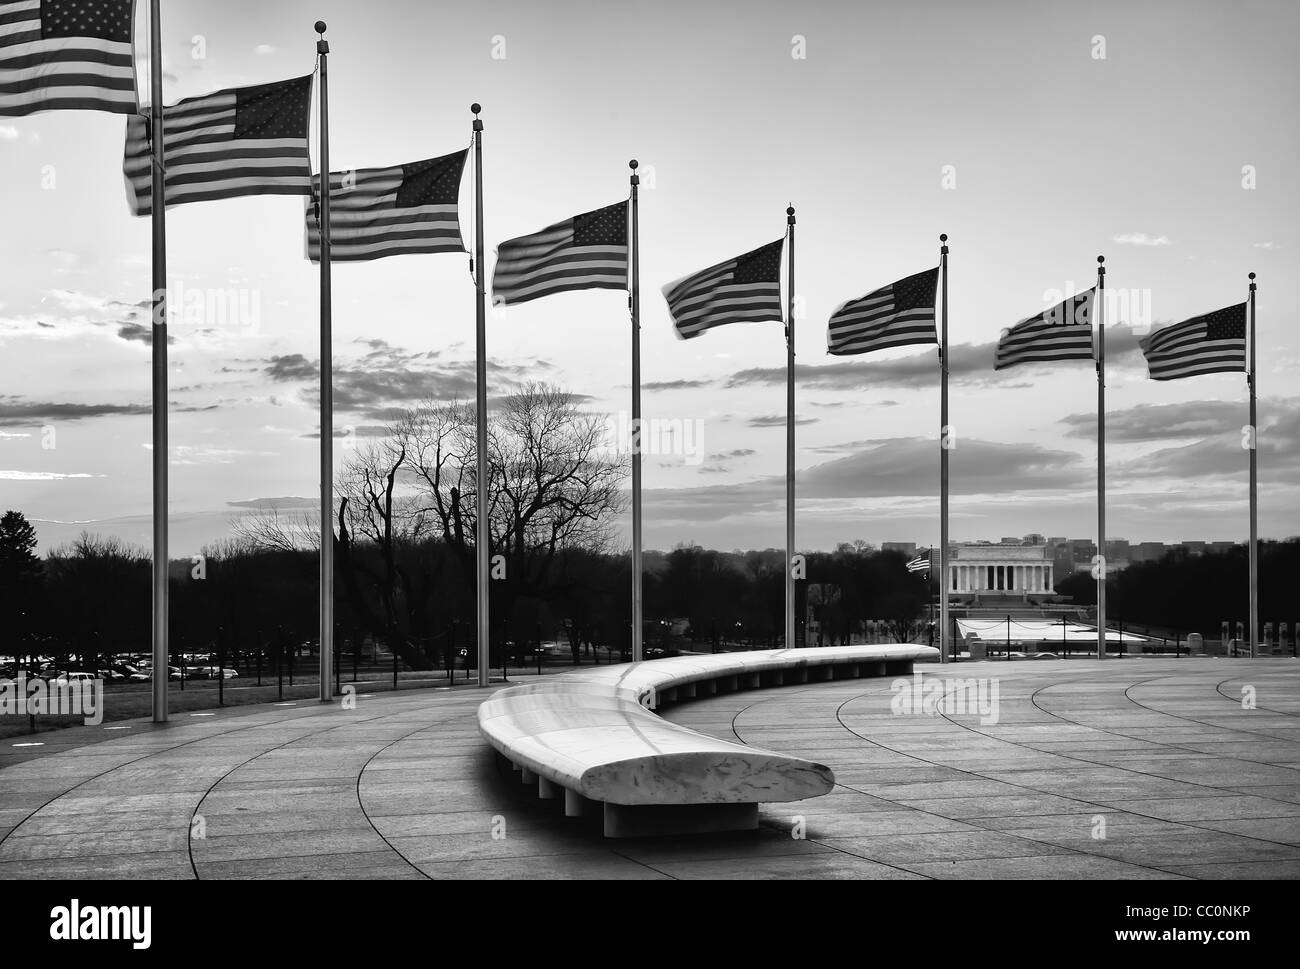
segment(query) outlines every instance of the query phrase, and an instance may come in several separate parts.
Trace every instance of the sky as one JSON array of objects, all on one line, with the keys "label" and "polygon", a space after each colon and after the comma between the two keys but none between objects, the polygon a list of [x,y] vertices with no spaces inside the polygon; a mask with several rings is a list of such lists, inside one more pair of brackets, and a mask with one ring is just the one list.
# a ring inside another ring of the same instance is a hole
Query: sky
[{"label": "sky", "polygon": [[[839,303],[937,263],[940,232],[950,235],[951,538],[961,541],[1027,534],[1095,537],[1097,379],[1087,361],[992,370],[1000,330],[1095,281],[1096,255],[1107,256],[1107,533],[1133,541],[1244,540],[1247,532],[1246,381],[1241,373],[1151,382],[1136,343],[1150,329],[1246,299],[1247,272],[1258,272],[1260,535],[1300,534],[1300,325],[1297,146],[1299,7],[1289,2],[1010,3],[504,2],[166,2],[163,23],[165,101],[311,72],[317,18],[328,21],[332,169],[392,165],[456,151],[470,143],[470,102],[482,102],[487,267],[499,242],[627,197],[628,159],[640,160],[643,414],[690,431],[646,444],[644,498],[646,547],[779,548],[784,542],[785,350],[781,324],[726,325],[685,343],[675,337],[660,286],[782,236],[787,204],[796,206],[798,547],[807,551],[854,540],[935,542],[938,538],[939,374],[934,346],[832,358],[825,353],[826,319]],[[91,530],[150,545],[150,220],[130,216],[121,170],[124,118],[85,111],[0,119],[0,503],[33,519],[44,550]],[[304,255],[302,199],[260,197],[176,206],[168,214],[172,556],[183,556],[230,534],[231,520],[278,498],[318,494],[318,277]],[[403,406],[473,396],[474,292],[466,256],[442,254],[335,266],[334,325],[337,461]],[[623,293],[588,290],[495,310],[488,316],[489,395],[500,398],[530,379],[558,383],[616,424],[630,409],[630,323]]]}]

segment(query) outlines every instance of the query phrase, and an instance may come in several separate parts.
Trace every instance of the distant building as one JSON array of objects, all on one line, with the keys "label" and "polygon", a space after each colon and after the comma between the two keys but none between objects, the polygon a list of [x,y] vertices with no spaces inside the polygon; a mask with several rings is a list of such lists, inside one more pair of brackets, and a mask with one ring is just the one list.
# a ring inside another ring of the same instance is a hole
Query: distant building
[{"label": "distant building", "polygon": [[1169,550],[1163,542],[1142,542],[1131,549],[1130,559],[1135,562],[1152,562],[1159,561]]},{"label": "distant building", "polygon": [[910,557],[915,556],[917,549],[917,543],[913,542],[884,542],[881,547],[884,552],[898,552]]},{"label": "distant building", "polygon": [[1059,581],[1072,574],[1075,570],[1073,548],[1067,543],[1062,543],[1053,547],[1053,561],[1056,580]]},{"label": "distant building", "polygon": [[1180,543],[1182,548],[1190,555],[1201,555],[1205,553],[1208,544],[1204,541],[1184,541]]},{"label": "distant building", "polygon": [[948,588],[952,593],[989,596],[1053,595],[1055,579],[1052,550],[1043,545],[1031,546],[1021,545],[1018,539],[1001,545],[961,544],[954,547],[948,566]]}]

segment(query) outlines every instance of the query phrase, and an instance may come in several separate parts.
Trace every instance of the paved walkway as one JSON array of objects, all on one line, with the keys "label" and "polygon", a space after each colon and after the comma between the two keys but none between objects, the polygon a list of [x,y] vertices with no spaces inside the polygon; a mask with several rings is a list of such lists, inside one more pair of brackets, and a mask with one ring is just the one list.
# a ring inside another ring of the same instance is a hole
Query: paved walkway
[{"label": "paved walkway", "polygon": [[[540,802],[478,737],[474,712],[484,693],[470,687],[359,697],[355,711],[309,701],[182,716],[162,728],[138,720],[36,736],[45,746],[0,749],[0,878],[547,878],[1300,878],[1300,665],[1293,660],[1131,659],[1126,660],[989,662],[922,666],[925,676],[996,679],[1000,703],[997,723],[982,724],[980,714],[892,715],[890,679],[851,680],[722,695],[669,708],[667,718],[724,736],[816,759],[833,767],[840,786],[822,799],[764,808],[759,832],[672,840],[606,841],[596,819],[564,819],[559,801]],[[1254,692],[1255,709],[1242,708],[1243,686]]]}]

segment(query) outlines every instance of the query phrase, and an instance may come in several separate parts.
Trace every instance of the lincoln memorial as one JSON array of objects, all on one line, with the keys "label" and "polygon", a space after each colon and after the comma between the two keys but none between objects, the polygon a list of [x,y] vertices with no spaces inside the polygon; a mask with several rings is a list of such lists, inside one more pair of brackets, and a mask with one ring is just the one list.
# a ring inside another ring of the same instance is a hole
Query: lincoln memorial
[{"label": "lincoln memorial", "polygon": [[948,564],[949,591],[954,593],[1021,595],[1033,594],[1054,595],[1053,558],[1052,548],[1042,545],[1023,546],[1005,545],[957,545],[952,548]]}]

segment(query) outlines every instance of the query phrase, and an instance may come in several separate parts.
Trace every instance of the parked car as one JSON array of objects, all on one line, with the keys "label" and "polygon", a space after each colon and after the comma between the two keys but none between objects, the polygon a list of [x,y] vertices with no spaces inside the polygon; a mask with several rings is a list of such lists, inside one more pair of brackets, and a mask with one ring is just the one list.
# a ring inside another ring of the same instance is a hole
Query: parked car
[{"label": "parked car", "polygon": [[62,673],[54,677],[51,682],[55,684],[62,684],[82,682],[92,682],[97,678],[95,674],[84,672],[71,672],[69,673]]}]

